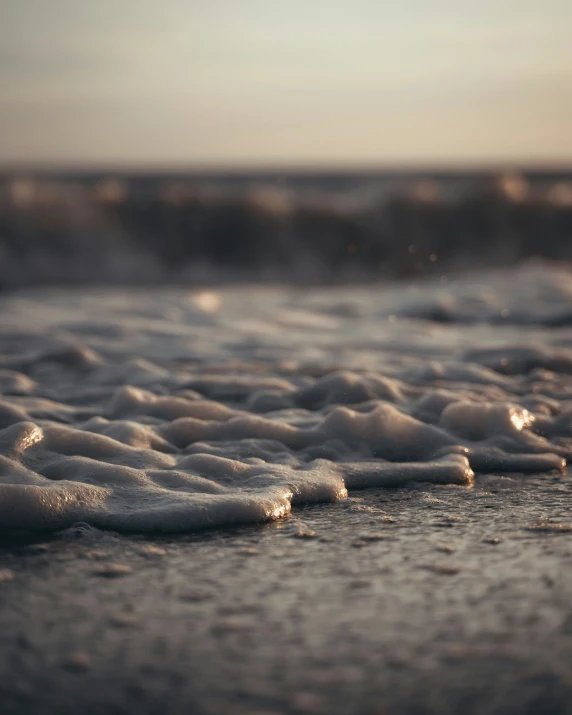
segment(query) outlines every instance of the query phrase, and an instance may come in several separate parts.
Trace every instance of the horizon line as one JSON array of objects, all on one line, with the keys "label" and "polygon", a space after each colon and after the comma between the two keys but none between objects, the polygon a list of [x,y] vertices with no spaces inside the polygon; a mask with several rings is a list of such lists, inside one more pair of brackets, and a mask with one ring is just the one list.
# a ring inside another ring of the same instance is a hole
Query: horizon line
[{"label": "horizon line", "polygon": [[37,174],[135,174],[202,174],[206,175],[279,174],[373,174],[407,174],[411,173],[430,174],[459,173],[559,173],[572,171],[572,157],[564,160],[541,160],[524,158],[520,161],[507,160],[443,161],[437,160],[417,162],[407,160],[399,162],[305,162],[264,161],[238,162],[175,162],[69,161],[0,161],[0,174],[32,173]]}]

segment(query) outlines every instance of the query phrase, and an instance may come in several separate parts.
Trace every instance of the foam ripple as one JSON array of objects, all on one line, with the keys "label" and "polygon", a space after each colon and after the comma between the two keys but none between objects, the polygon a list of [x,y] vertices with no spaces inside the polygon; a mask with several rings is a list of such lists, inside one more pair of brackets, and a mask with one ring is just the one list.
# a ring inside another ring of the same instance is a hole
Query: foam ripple
[{"label": "foam ripple", "polygon": [[[475,321],[467,321],[466,284],[448,289],[450,311],[458,304],[458,321],[431,320],[413,310],[409,293],[400,287],[368,291],[352,288],[338,290],[336,319],[321,319],[325,304],[334,305],[329,289],[311,291],[302,297],[286,289],[226,289],[208,299],[208,321],[196,318],[201,299],[182,290],[112,292],[47,290],[3,297],[0,372],[0,529],[60,530],[82,521],[98,528],[132,532],[176,532],[277,519],[289,513],[293,505],[337,501],[353,489],[394,488],[421,481],[470,488],[476,474],[562,472],[572,452],[572,336],[566,325],[540,324],[545,316],[572,309],[572,291],[563,276],[535,270],[528,285],[519,275],[487,278],[491,305],[506,304],[510,280],[517,300],[519,290],[538,294],[537,314],[510,326],[482,320],[483,304],[479,303]],[[389,322],[384,315],[395,308],[401,294],[402,316]],[[443,287],[426,286],[426,302]],[[272,320],[281,315],[279,332]]]}]

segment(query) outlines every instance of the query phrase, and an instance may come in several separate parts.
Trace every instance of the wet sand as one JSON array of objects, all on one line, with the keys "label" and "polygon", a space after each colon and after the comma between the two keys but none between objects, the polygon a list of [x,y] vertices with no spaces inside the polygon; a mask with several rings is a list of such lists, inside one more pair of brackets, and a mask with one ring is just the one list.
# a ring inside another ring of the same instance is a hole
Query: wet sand
[{"label": "wet sand", "polygon": [[290,517],[270,524],[175,537],[127,537],[80,527],[48,537],[4,537],[1,550],[0,697],[3,714],[134,713],[260,714],[279,713],[401,714],[450,713],[572,713],[572,569],[571,477],[567,475],[513,476],[477,477],[474,490],[452,486],[416,485],[398,490],[370,490],[336,503],[299,508]]}]

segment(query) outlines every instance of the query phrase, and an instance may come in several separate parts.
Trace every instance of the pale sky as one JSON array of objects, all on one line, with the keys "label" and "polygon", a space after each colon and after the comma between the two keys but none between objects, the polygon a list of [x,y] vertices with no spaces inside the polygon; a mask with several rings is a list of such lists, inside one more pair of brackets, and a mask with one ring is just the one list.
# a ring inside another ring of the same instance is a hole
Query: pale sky
[{"label": "pale sky", "polygon": [[572,162],[572,4],[571,0],[199,0],[0,0],[0,161],[67,164],[180,165],[360,165]]}]

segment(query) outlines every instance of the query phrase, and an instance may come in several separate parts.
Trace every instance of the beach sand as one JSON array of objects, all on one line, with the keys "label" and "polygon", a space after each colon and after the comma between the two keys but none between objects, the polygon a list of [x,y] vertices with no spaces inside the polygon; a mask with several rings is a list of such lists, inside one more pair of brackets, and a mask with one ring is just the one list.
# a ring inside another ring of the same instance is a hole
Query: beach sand
[{"label": "beach sand", "polygon": [[14,537],[2,540],[0,594],[3,606],[0,612],[0,697],[3,714],[139,713],[255,714],[270,713],[418,714],[431,713],[566,713],[571,711],[572,663],[572,527],[569,514],[571,477],[480,477],[470,495],[460,487],[419,485],[399,490],[369,490],[337,503],[303,508],[283,520],[264,525],[184,536],[155,538],[127,537],[80,527],[49,538]]}]

